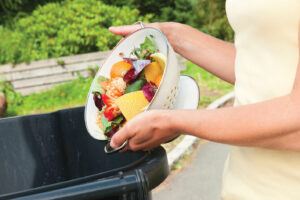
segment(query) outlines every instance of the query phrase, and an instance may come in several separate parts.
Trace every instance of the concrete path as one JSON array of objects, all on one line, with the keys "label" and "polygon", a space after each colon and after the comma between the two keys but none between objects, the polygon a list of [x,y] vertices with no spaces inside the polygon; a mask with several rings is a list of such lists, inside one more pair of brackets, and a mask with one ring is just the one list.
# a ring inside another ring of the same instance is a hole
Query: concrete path
[{"label": "concrete path", "polygon": [[221,181],[224,163],[226,159],[230,146],[209,142],[204,144],[199,145],[195,152],[184,162],[184,167],[180,170],[173,171],[165,181],[157,188],[153,192],[153,200],[219,200],[220,198],[221,185]]}]

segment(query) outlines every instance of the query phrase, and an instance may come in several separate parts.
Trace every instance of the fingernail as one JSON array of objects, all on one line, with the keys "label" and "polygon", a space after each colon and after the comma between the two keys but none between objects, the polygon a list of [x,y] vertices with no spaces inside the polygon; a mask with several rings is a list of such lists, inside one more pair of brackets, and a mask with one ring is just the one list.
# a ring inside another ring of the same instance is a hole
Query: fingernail
[{"label": "fingernail", "polygon": [[111,30],[115,28],[115,26],[111,26],[110,28],[109,26],[109,30]]}]

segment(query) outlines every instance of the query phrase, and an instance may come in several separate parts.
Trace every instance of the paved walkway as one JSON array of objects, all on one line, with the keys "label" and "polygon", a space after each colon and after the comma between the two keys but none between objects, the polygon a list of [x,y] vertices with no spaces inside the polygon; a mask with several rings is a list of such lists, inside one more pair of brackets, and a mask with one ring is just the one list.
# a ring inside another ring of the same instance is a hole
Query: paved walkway
[{"label": "paved walkway", "polygon": [[208,142],[204,144],[200,145],[190,158],[185,161],[185,165],[183,169],[172,172],[164,183],[163,183],[157,188],[153,192],[153,200],[198,200],[216,200],[220,199],[221,184],[221,180],[224,163],[230,147],[226,145]]}]

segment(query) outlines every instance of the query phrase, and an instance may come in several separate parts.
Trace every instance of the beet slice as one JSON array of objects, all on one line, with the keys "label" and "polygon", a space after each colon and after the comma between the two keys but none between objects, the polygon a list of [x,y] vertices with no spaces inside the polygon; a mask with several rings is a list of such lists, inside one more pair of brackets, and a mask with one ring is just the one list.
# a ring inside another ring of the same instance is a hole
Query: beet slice
[{"label": "beet slice", "polygon": [[133,62],[132,67],[128,70],[126,74],[124,75],[123,80],[128,84],[132,83],[133,81],[137,79],[137,78],[141,73],[146,66],[152,62],[149,60],[137,60]]},{"label": "beet slice", "polygon": [[147,99],[150,103],[153,98],[157,89],[157,87],[153,84],[149,82],[147,82],[142,88],[143,93],[146,99]]}]

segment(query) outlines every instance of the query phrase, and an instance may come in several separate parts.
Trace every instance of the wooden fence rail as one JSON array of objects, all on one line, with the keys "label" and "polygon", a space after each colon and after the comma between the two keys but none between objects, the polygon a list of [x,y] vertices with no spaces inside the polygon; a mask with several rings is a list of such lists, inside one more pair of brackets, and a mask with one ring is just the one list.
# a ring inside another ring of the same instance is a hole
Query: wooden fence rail
[{"label": "wooden fence rail", "polygon": [[[29,94],[47,90],[52,88],[53,86],[67,82],[78,78],[80,75],[86,78],[91,74],[90,68],[94,68],[97,66],[101,66],[106,58],[110,53],[110,51],[103,51],[99,52],[56,58],[38,61],[34,61],[29,64],[23,63],[15,65],[14,67],[10,64],[0,66],[0,81],[10,81],[14,87],[15,91],[19,92],[24,95],[29,95]],[[179,56],[178,57],[181,70],[185,70],[185,59]]]}]

